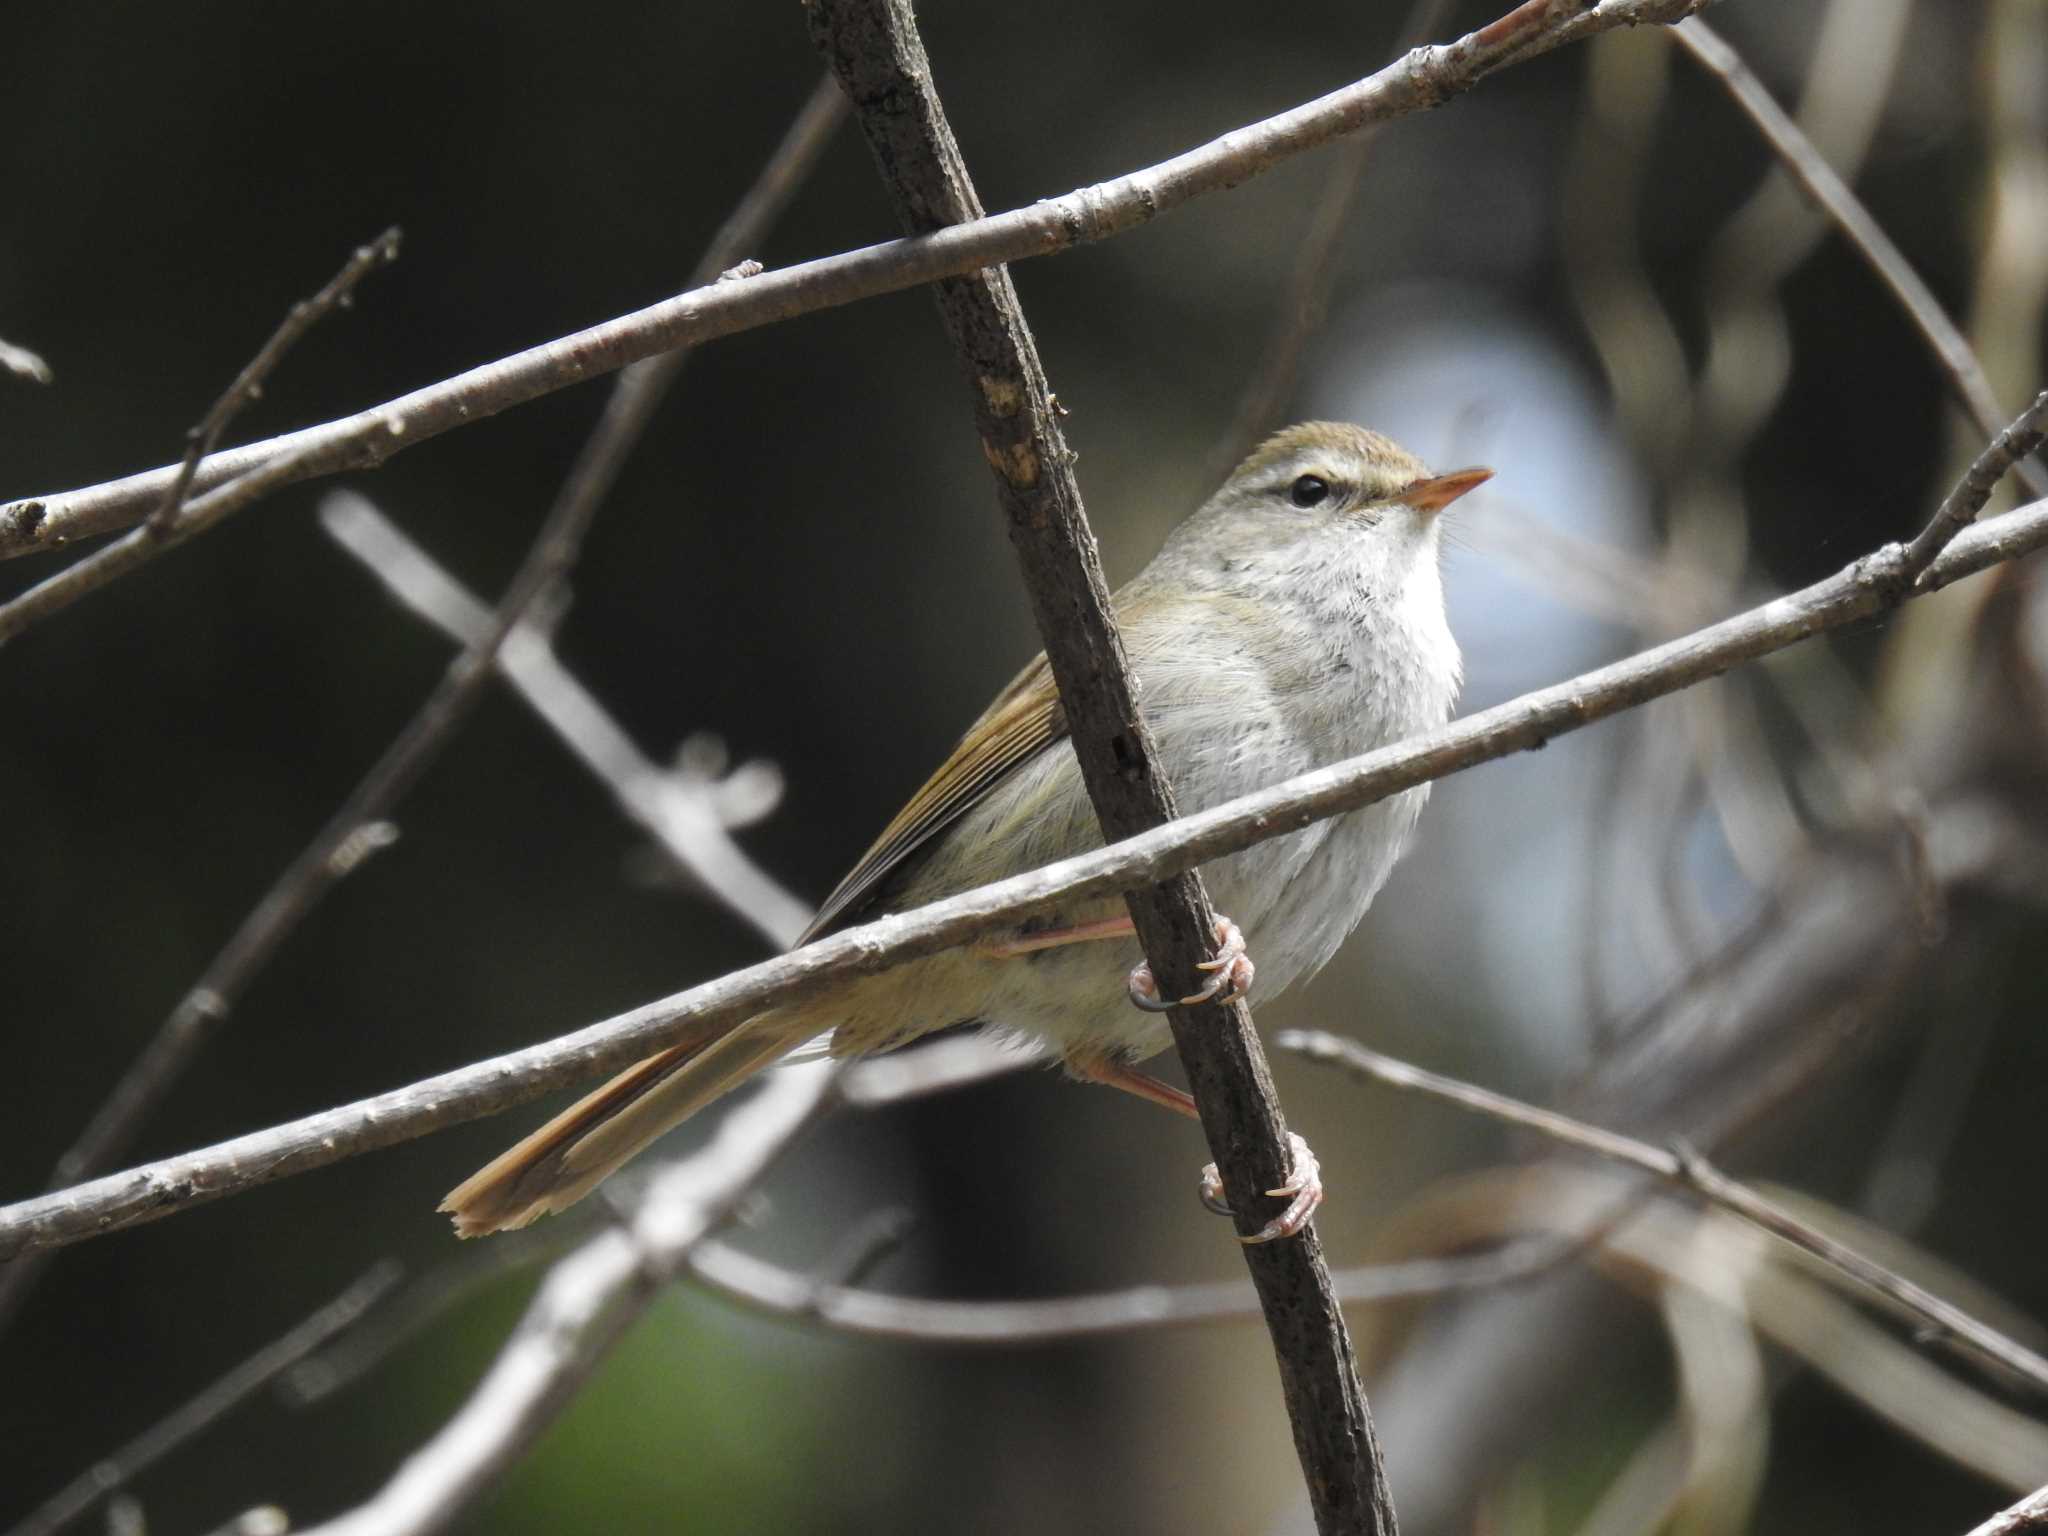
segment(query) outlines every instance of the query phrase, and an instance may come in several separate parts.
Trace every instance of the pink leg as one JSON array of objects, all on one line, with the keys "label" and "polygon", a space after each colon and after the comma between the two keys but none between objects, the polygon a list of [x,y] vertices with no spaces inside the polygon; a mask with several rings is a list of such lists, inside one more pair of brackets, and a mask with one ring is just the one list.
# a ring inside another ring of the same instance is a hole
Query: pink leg
[{"label": "pink leg", "polygon": [[1121,1063],[1099,1056],[1070,1054],[1065,1057],[1065,1065],[1070,1075],[1082,1080],[1116,1088],[1189,1118],[1200,1119],[1192,1096],[1185,1091]]},{"label": "pink leg", "polygon": [[[1285,1209],[1254,1234],[1239,1239],[1247,1245],[1260,1244],[1295,1235],[1305,1227],[1324,1198],[1319,1162],[1301,1136],[1290,1133],[1291,1168],[1288,1183],[1266,1192],[1269,1197],[1290,1201]],[[1068,1072],[1078,1079],[1113,1087],[1192,1119],[1200,1116],[1191,1095],[1146,1073],[1103,1057],[1070,1054],[1064,1059]],[[1204,1205],[1218,1214],[1229,1216],[1235,1214],[1224,1198],[1222,1180],[1213,1162],[1202,1171],[1199,1194]]]}]

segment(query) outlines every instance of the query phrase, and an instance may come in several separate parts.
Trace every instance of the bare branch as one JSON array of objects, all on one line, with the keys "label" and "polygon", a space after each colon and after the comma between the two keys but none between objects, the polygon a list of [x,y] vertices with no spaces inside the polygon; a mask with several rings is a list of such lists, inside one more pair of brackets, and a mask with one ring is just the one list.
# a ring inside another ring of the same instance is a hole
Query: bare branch
[{"label": "bare branch", "polygon": [[[811,909],[756,864],[731,838],[716,803],[719,780],[689,777],[651,761],[563,664],[544,634],[527,621],[508,634],[496,662],[507,681],[613,795],[621,810],[652,837],[711,897],[727,906],[779,949],[791,945],[810,919]],[[464,646],[473,646],[490,634],[491,612],[367,500],[351,491],[336,491],[323,500],[321,524],[337,543],[367,566],[401,602]]]},{"label": "bare branch", "polygon": [[1452,722],[1419,738],[1332,765],[1076,858],[843,932],[551,1041],[325,1112],[0,1209],[0,1258],[34,1247],[66,1244],[162,1216],[502,1110],[645,1056],[691,1029],[820,992],[845,977],[879,971],[1043,912],[1062,901],[1129,890],[1466,768],[1545,745],[1548,741],[1827,631],[1870,620],[1904,602],[2048,545],[2048,500],[1966,528],[1916,583],[1905,580],[1903,547],[1887,545],[1818,583],[1618,662]]},{"label": "bare branch", "polygon": [[[346,1386],[476,1288],[509,1272],[551,1261],[587,1235],[588,1223],[571,1215],[538,1231],[503,1234],[489,1245],[466,1245],[461,1257],[429,1271],[332,1348],[294,1368],[280,1386],[295,1405],[319,1401]],[[880,1108],[1006,1074],[1036,1061],[1034,1053],[1007,1047],[984,1033],[961,1033],[880,1056],[849,1061],[834,1086],[838,1101],[857,1109]],[[851,1286],[853,1273],[828,1271],[821,1280]],[[693,1269],[699,1254],[712,1252],[719,1244],[708,1242],[691,1252]],[[776,1310],[772,1296],[762,1300],[768,1310]]]},{"label": "bare branch", "polygon": [[1974,521],[2003,477],[2048,437],[2048,390],[2037,396],[2029,408],[1996,436],[1945,499],[1929,523],[1905,550],[1905,569],[1910,579],[1916,580],[1958,533]]},{"label": "bare branch", "polygon": [[[1172,822],[1179,808],[1143,717],[1068,448],[1054,413],[1044,370],[1008,271],[997,267],[940,283],[934,293],[964,376],[984,458],[990,467],[1086,789],[1105,839],[1129,836]],[[1352,1347],[1314,1226],[1267,1243],[1275,1201],[1237,1198],[1232,1211],[1272,1340],[1282,1391],[1318,1532],[1393,1534],[1396,1524],[1383,1460]],[[935,85],[908,0],[807,0],[810,28],[850,97],[901,222],[913,235],[980,217],[982,209]],[[1225,1189],[1270,1192],[1289,1186],[1293,1160],[1288,1131],[1248,1007],[1241,999],[1173,1007],[1169,1026]],[[1126,891],[1125,901],[1162,996],[1192,999],[1215,960],[1218,923],[1198,873],[1190,871],[1157,886]]]},{"label": "bare branch", "polygon": [[554,1266],[540,1287],[512,1337],[470,1397],[443,1428],[402,1464],[385,1488],[361,1507],[314,1529],[326,1536],[419,1536],[442,1529],[494,1483],[566,1405],[593,1368],[673,1278],[697,1243],[725,1219],[778,1155],[830,1102],[840,1063],[817,1063],[785,1069],[725,1118],[705,1150],[664,1170],[651,1182],[628,1224],[605,1230]]},{"label": "bare branch", "polygon": [[399,1277],[399,1267],[389,1259],[372,1268],[335,1299],[212,1384],[153,1427],[82,1473],[6,1534],[10,1536],[48,1536],[88,1512],[97,1502],[126,1486],[155,1463],[219,1421],[234,1408],[351,1325],[388,1293]]},{"label": "bare branch", "polygon": [[[290,481],[377,465],[405,447],[655,354],[985,267],[1051,254],[1122,234],[1197,197],[1232,188],[1295,156],[1359,128],[1439,106],[1503,67],[1613,27],[1672,23],[1712,2],[1701,0],[1526,0],[1510,12],[1453,43],[1420,49],[1362,81],[1140,171],[989,218],[688,292],[616,319],[467,371],[355,415],[212,456],[196,479],[202,488],[264,465],[286,465],[267,490]],[[130,526],[156,504],[174,471],[167,467],[68,492],[31,497],[0,506],[0,560]]]},{"label": "bare branch", "polygon": [[[1670,30],[1690,55],[1721,85],[1754,125],[1791,177],[1888,288],[1920,336],[1982,437],[1997,435],[2006,415],[1975,352],[1919,275],[1852,190],[1735,52],[1706,22],[1695,15]],[[2033,496],[2048,496],[2048,472],[2032,463],[2021,465],[2019,472]]]},{"label": "bare branch", "polygon": [[396,1294],[326,1348],[296,1363],[277,1380],[276,1397],[290,1409],[304,1408],[326,1400],[367,1374],[407,1341],[492,1282],[552,1262],[587,1237],[606,1215],[601,1205],[577,1219],[506,1236],[503,1242],[464,1245],[453,1258],[444,1259],[413,1278]]},{"label": "bare branch", "polygon": [[[1147,1327],[1193,1324],[1257,1315],[1257,1300],[1247,1285],[1150,1287],[1050,1302],[929,1302],[859,1291],[850,1283],[881,1246],[900,1237],[900,1221],[865,1224],[816,1275],[797,1275],[710,1240],[778,1155],[834,1106],[865,1063],[815,1063],[778,1072],[762,1091],[727,1118],[705,1150],[655,1173],[619,1224],[590,1238],[552,1268],[505,1349],[464,1406],[370,1502],[318,1530],[350,1536],[425,1536],[454,1520],[519,1458],[661,1290],[687,1266],[701,1281],[758,1310],[857,1332],[951,1344],[1016,1344]],[[1583,1249],[1583,1241],[1526,1240],[1492,1254],[1376,1267],[1340,1277],[1339,1292],[1346,1300],[1385,1301],[1507,1283],[1539,1272]],[[376,1338],[371,1360],[466,1287],[459,1281],[431,1285],[405,1318]],[[315,1397],[363,1369],[364,1353],[352,1350],[315,1376]]]},{"label": "bare branch", "polygon": [[[277,490],[311,474],[322,450],[317,442],[292,442],[275,456],[253,460],[249,469],[185,505],[173,526],[160,529],[144,525],[0,605],[0,643],[58,611]],[[0,550],[7,546],[7,530],[16,527],[40,528],[42,503],[31,501],[0,508]],[[142,494],[154,503],[173,472],[163,471]],[[235,455],[230,451],[207,460],[197,478],[209,481],[208,470]],[[138,520],[131,516],[106,526],[115,529]],[[87,535],[107,529],[80,530]]]},{"label": "bare branch", "polygon": [[[507,638],[554,589],[574,560],[606,489],[683,360],[677,355],[619,377],[607,407],[489,621],[465,643],[425,701],[311,841],[283,870],[127,1070],[53,1173],[50,1187],[61,1187],[107,1167],[126,1150],[145,1118],[233,1011],[246,989],[294,929],[340,880],[360,866],[364,829],[378,825],[428,767],[480,698]],[[765,233],[821,150],[837,114],[821,107],[817,91],[695,268],[698,279],[712,279]],[[168,526],[152,521],[0,610],[0,639],[8,633],[8,615],[37,596],[126,548],[139,560],[217,515],[205,508],[270,472],[259,468],[188,507]],[[18,1307],[43,1262],[32,1258],[0,1268],[0,1325]],[[314,303],[341,303],[354,278],[395,253],[395,233],[380,247],[365,247]],[[224,424],[229,405],[261,382],[263,374],[253,363],[216,408],[194,445],[203,449]],[[273,361],[292,337],[318,317],[299,307],[257,361]]]},{"label": "bare branch", "polygon": [[[186,455],[168,474],[160,496],[142,527],[0,605],[0,643],[203,531],[297,477],[305,458],[302,450],[292,450],[256,467],[188,506],[185,499],[203,460],[239,410],[257,395],[270,372],[303,333],[333,309],[346,305],[355,287],[370,271],[397,259],[400,232],[394,227],[370,244],[357,248],[340,272],[314,298],[295,304],[275,333],[189,434]],[[0,531],[9,526],[9,509],[0,509]]]},{"label": "bare branch", "polygon": [[1534,1131],[1560,1143],[1628,1165],[1694,1193],[1708,1203],[1731,1212],[1825,1264],[1922,1330],[1925,1336],[1950,1345],[1960,1353],[2048,1392],[2048,1360],[1809,1224],[1714,1168],[1702,1155],[1682,1147],[1666,1150],[1389,1057],[1351,1040],[1320,1031],[1288,1031],[1277,1037],[1275,1045],[1400,1090],[1415,1092]]},{"label": "bare branch", "polygon": [[[1257,1292],[1245,1281],[1142,1286],[1091,1295],[1012,1301],[970,1301],[897,1296],[840,1285],[826,1285],[716,1241],[703,1243],[691,1256],[690,1269],[698,1280],[749,1308],[794,1320],[813,1320],[836,1330],[930,1345],[1015,1347],[1088,1337],[1261,1318]],[[1333,1290],[1341,1302],[1363,1304],[1421,1299],[1451,1292],[1500,1287],[1541,1275],[1582,1249],[1578,1241],[1536,1238],[1473,1256],[1405,1262],[1333,1272]]]},{"label": "bare branch", "polygon": [[[854,1232],[816,1272],[807,1273],[766,1261],[718,1238],[705,1239],[691,1250],[687,1265],[694,1280],[737,1304],[766,1315],[844,1332],[937,1346],[1026,1347],[1087,1337],[1261,1320],[1259,1298],[1249,1282],[1151,1284],[1069,1297],[982,1301],[911,1297],[858,1288],[858,1270],[901,1235],[902,1212],[887,1212]],[[524,1233],[465,1254],[425,1275],[328,1350],[297,1365],[280,1386],[295,1407],[319,1402],[348,1386],[486,1282],[551,1260],[582,1234],[569,1224],[551,1235]],[[1383,1304],[1514,1285],[1543,1275],[1586,1252],[1606,1235],[1607,1224],[1590,1222],[1582,1233],[1524,1237],[1489,1251],[1333,1271],[1333,1289],[1346,1305]],[[1615,1221],[1625,1218],[1639,1201],[1615,1201]],[[851,1104],[845,1089],[861,1065],[856,1063],[841,1080],[840,1098]]]},{"label": "bare branch", "polygon": [[312,297],[294,304],[274,332],[197,424],[187,432],[187,449],[160,504],[149,516],[146,526],[160,535],[174,528],[201,460],[216,449],[224,432],[240,412],[259,398],[271,374],[303,336],[335,309],[349,307],[358,284],[374,270],[397,261],[402,232],[394,225],[375,240],[356,249],[335,277]]}]

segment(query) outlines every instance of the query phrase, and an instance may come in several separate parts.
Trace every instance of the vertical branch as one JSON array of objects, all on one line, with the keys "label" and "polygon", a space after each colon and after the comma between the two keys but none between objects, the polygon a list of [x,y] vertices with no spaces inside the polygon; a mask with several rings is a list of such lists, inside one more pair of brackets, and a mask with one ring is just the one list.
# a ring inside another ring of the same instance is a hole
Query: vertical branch
[{"label": "vertical branch", "polygon": [[[1174,818],[1176,805],[1141,717],[1068,450],[1049,404],[1047,381],[1006,270],[993,268],[935,284],[941,315],[965,371],[983,452],[991,468],[1088,790],[1106,839],[1128,837]],[[1246,1255],[1275,1346],[1283,1388],[1319,1531],[1392,1533],[1394,1520],[1379,1447],[1318,1238],[1311,1226],[1298,1239],[1248,1247]],[[808,0],[812,33],[848,92],[905,229],[915,235],[982,216],[980,205],[937,94],[907,0]],[[1288,1182],[1287,1131],[1249,1012],[1237,1002],[1174,1009],[1171,1029],[1226,1189],[1269,1190]],[[1126,898],[1163,996],[1192,994],[1214,943],[1215,919],[1198,875],[1191,872]],[[1255,1201],[1241,1200],[1239,1231],[1249,1236],[1266,1220]]]}]

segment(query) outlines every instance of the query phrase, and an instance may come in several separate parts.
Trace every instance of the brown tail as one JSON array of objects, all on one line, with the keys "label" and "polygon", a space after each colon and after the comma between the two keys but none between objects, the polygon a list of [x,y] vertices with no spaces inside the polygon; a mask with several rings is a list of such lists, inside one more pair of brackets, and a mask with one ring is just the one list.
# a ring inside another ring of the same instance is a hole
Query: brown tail
[{"label": "brown tail", "polygon": [[686,1041],[633,1065],[492,1161],[448,1194],[438,1209],[452,1215],[457,1236],[469,1237],[524,1227],[542,1215],[564,1210],[677,1123],[759,1072],[809,1037],[812,1028],[793,1016],[770,1013],[708,1039]]}]

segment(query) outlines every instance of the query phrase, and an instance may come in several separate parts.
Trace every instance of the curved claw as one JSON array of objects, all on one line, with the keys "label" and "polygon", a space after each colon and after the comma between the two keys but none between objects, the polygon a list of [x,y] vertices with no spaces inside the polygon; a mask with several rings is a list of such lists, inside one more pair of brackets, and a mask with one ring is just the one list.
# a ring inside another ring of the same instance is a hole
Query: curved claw
[{"label": "curved claw", "polygon": [[1160,996],[1156,982],[1147,963],[1141,961],[1129,974],[1127,981],[1127,994],[1133,1005],[1146,1012],[1163,1014],[1178,1005]]},{"label": "curved claw", "polygon": [[1219,948],[1216,958],[1198,963],[1198,968],[1211,974],[1209,981],[1196,992],[1175,1001],[1162,999],[1148,963],[1141,962],[1127,978],[1127,993],[1133,1005],[1147,1012],[1164,1013],[1176,1006],[1194,1006],[1208,1002],[1231,1003],[1247,995],[1255,976],[1255,967],[1247,952],[1246,940],[1239,926],[1227,916],[1216,917],[1215,935]]},{"label": "curved claw", "polygon": [[[1265,1192],[1269,1197],[1289,1199],[1288,1206],[1253,1235],[1239,1237],[1243,1245],[1257,1245],[1297,1235],[1306,1226],[1325,1197],[1318,1160],[1300,1135],[1290,1133],[1290,1177],[1286,1184]],[[1224,1199],[1220,1174],[1213,1163],[1204,1168],[1198,1196],[1207,1208],[1220,1215],[1235,1215]]]}]

